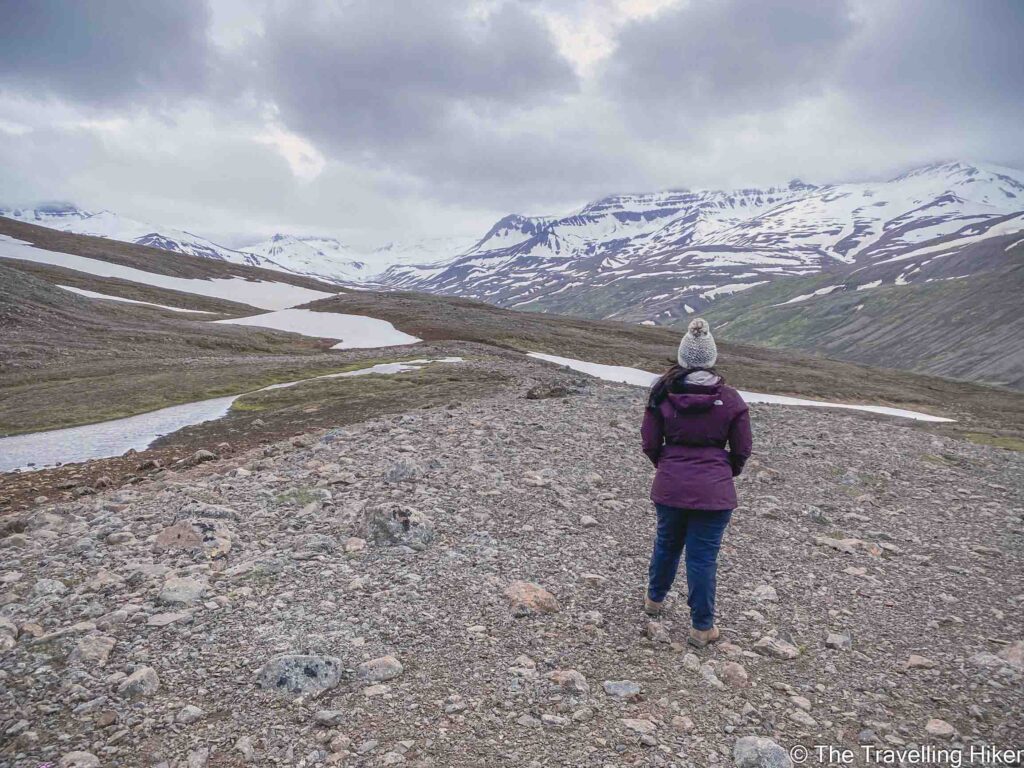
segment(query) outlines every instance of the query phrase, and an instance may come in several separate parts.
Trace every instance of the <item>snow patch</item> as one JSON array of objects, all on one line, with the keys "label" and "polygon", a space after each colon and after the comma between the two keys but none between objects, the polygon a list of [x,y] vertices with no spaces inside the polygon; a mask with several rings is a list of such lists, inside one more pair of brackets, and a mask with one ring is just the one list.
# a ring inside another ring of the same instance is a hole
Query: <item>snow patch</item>
[{"label": "snow patch", "polygon": [[826,295],[844,286],[836,285],[818,289],[810,294],[800,295],[792,298],[785,302],[772,305],[773,307],[777,307],[802,302],[821,295]]},{"label": "snow patch", "polygon": [[[778,395],[758,393],[740,390],[739,393],[747,404],[755,403],[808,407],[821,407],[854,410],[894,416],[928,422],[951,422],[955,420],[914,411],[883,406],[835,403]],[[554,363],[609,381],[645,387],[650,387],[658,380],[659,375],[635,368],[597,364],[573,359],[538,353],[528,353],[528,356]]]},{"label": "snow patch", "polygon": [[196,314],[216,314],[214,312],[175,307],[109,295],[69,286],[62,285],[58,285],[59,288],[88,298],[107,300],[147,306],[178,312],[182,312]]},{"label": "snow patch", "polygon": [[314,338],[329,338],[341,340],[332,349],[376,348],[418,343],[421,339],[397,330],[391,322],[366,316],[291,308],[254,316],[213,321],[219,323],[239,324],[291,332]]}]

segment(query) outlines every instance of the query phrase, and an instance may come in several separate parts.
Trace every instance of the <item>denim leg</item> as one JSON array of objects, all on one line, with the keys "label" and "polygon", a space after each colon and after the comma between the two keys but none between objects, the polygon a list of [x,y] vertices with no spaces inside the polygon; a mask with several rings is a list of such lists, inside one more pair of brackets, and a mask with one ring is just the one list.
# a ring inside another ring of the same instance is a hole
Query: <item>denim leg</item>
[{"label": "denim leg", "polygon": [[688,603],[691,613],[691,625],[695,630],[709,630],[714,624],[717,559],[723,536],[731,517],[731,510],[713,511],[690,510],[686,512],[688,518],[685,537],[686,565],[688,592]]},{"label": "denim leg", "polygon": [[651,600],[659,602],[664,600],[674,581],[686,537],[686,511],[656,503],[657,519],[657,532],[649,568],[648,595]]}]

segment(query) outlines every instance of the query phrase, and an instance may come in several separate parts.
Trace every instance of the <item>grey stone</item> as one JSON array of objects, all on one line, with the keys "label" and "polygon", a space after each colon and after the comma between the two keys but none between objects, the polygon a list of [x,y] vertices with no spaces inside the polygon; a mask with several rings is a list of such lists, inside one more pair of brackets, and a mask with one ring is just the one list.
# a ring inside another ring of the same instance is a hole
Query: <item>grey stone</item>
[{"label": "grey stone", "polygon": [[138,669],[120,683],[117,689],[118,695],[126,698],[145,697],[153,695],[159,690],[160,684],[159,678],[153,667],[143,666]]},{"label": "grey stone", "polygon": [[733,749],[733,760],[736,768],[792,768],[793,762],[787,751],[778,744],[770,739],[756,736],[746,736],[737,740]]},{"label": "grey stone", "polygon": [[434,531],[432,522],[427,516],[415,509],[398,503],[388,503],[367,508],[364,512],[364,523],[367,541],[379,546],[406,546],[415,551],[423,551],[434,538]]},{"label": "grey stone", "polygon": [[791,660],[796,658],[801,654],[797,647],[786,641],[776,638],[765,636],[755,643],[753,647],[756,652],[762,655],[781,660]]},{"label": "grey stone", "polygon": [[206,583],[187,577],[172,577],[165,582],[157,599],[160,604],[171,606],[185,606],[192,605],[200,601],[207,588]]},{"label": "grey stone", "polygon": [[272,658],[265,663],[258,676],[258,685],[285,694],[303,694],[327,690],[338,685],[343,675],[343,665],[340,659],[330,656],[290,654],[282,654]]},{"label": "grey stone", "polygon": [[641,693],[641,687],[638,683],[628,680],[620,681],[606,681],[602,684],[606,694],[613,697],[623,699],[634,699],[639,697]]}]

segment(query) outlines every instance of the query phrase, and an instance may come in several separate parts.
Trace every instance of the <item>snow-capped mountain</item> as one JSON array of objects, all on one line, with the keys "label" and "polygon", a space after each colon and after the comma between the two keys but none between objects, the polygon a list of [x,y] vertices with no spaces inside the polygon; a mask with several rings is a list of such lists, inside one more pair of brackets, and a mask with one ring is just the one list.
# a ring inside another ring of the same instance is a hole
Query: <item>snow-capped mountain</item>
[{"label": "snow-capped mountain", "polygon": [[457,257],[475,242],[466,238],[442,238],[390,243],[374,248],[359,250],[345,244],[334,238],[326,237],[277,234],[268,240],[242,249],[242,251],[261,259],[261,266],[302,274],[336,282],[370,282],[390,267],[398,264],[421,263]]},{"label": "snow-capped mountain", "polygon": [[817,186],[794,180],[786,186],[761,189],[681,191],[605,197],[566,217],[507,216],[496,223],[480,242],[462,256],[447,263],[391,267],[381,281],[390,286],[474,297],[504,306],[534,308],[592,316],[670,322],[718,299],[781,277],[853,270],[865,264],[909,258],[903,280],[913,280],[914,256],[948,252],[978,240],[1024,229],[1024,173],[1017,170],[955,162],[921,167],[887,181]]},{"label": "snow-capped mountain", "polygon": [[68,203],[49,203],[30,208],[12,208],[0,209],[0,216],[77,234],[96,236],[209,258],[258,266],[266,266],[244,253],[219,245],[203,237],[181,230],[140,221],[119,215],[109,211],[88,212]]},{"label": "snow-capped mountain", "polygon": [[73,233],[107,238],[208,258],[243,264],[340,283],[370,282],[391,266],[449,260],[463,253],[475,243],[474,238],[452,237],[388,242],[380,246],[362,249],[353,248],[332,237],[276,234],[267,240],[238,249],[227,248],[203,237],[175,228],[143,222],[108,211],[89,212],[69,203],[49,203],[27,208],[0,208],[0,216]]}]

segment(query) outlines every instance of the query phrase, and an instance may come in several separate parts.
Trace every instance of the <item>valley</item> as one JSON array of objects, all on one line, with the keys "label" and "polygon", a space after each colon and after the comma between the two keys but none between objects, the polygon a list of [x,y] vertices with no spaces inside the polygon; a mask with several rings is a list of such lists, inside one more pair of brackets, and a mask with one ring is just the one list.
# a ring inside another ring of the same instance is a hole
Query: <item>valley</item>
[{"label": "valley", "polygon": [[[0,211],[2,215],[68,232],[95,234],[232,264],[263,267],[293,280],[312,280],[338,294],[345,287],[408,291],[475,299],[510,309],[681,328],[696,311],[710,315],[725,338],[1020,389],[1024,365],[1017,295],[1022,291],[1020,261],[1024,248],[1024,171],[980,164],[949,162],[915,168],[888,180],[817,185],[797,181],[761,189],[675,191],[607,196],[565,216],[506,215],[479,238],[457,237],[390,243],[369,250],[352,248],[336,238],[308,235],[281,235],[235,251],[178,230],[141,224],[108,212],[89,214],[69,205]],[[973,341],[966,355],[953,355],[943,350],[961,346],[968,327]]]},{"label": "valley", "polygon": [[[341,284],[242,263],[60,231],[0,218],[0,458],[19,470],[0,473],[0,651],[4,660],[0,701],[8,717],[0,759],[20,768],[49,760],[74,765],[542,765],[554,755],[564,765],[718,763],[788,744],[987,743],[1014,739],[1024,726],[1003,693],[1020,685],[1022,643],[1019,598],[1024,393],[795,351],[728,340],[729,330],[785,325],[788,313],[856,300],[880,324],[873,300],[909,286],[886,286],[884,274],[790,276],[738,293],[750,303],[733,319],[718,319],[729,299],[712,304],[723,375],[749,398],[757,450],[739,481],[741,502],[722,552],[720,617],[725,641],[703,650],[687,650],[684,595],[677,590],[658,621],[639,610],[650,538],[649,465],[639,450],[638,427],[647,385],[674,357],[680,331],[670,327],[511,309],[459,296]],[[983,237],[944,257],[950,265],[987,264],[1010,292],[1015,249]],[[889,347],[900,356],[922,339],[955,352],[969,346],[972,328],[958,312],[964,336],[937,330]],[[976,300],[982,269],[970,278],[919,283],[914,291],[967,291],[959,305]],[[998,282],[991,282],[989,304],[1001,302]],[[995,313],[1015,333],[1015,316]]]}]

